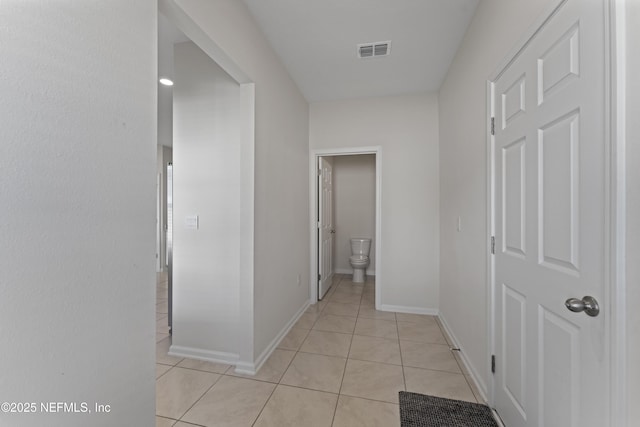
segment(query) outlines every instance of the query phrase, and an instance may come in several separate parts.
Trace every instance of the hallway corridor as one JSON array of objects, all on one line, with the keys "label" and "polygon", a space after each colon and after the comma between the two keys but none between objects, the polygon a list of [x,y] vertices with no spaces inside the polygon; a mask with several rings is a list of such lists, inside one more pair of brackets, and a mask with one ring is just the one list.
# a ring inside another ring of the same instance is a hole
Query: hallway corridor
[{"label": "hallway corridor", "polygon": [[374,426],[399,426],[398,392],[404,390],[479,403],[480,398],[462,364],[450,349],[437,317],[377,311],[374,307],[375,286],[372,278],[364,284],[354,284],[347,275],[337,275],[325,299],[307,310],[256,375],[251,377],[234,374],[233,366],[167,356],[170,342],[166,327],[166,279],[158,276],[157,337],[156,427],[207,426],[331,426],[335,427]]}]

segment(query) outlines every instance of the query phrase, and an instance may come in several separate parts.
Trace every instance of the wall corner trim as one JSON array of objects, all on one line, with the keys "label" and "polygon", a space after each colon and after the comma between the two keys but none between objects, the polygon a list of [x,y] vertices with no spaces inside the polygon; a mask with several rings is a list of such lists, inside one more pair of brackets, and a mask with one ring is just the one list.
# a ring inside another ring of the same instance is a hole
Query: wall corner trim
[{"label": "wall corner trim", "polygon": [[310,306],[310,302],[308,299],[298,311],[278,334],[258,357],[252,362],[240,362],[236,363],[235,373],[240,374],[255,375],[288,333],[306,311],[306,309]]}]

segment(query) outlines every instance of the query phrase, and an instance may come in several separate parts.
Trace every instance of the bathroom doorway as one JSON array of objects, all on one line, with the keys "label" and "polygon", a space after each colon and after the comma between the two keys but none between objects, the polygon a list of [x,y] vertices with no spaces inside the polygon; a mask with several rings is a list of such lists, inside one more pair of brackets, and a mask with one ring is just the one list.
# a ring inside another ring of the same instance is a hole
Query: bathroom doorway
[{"label": "bathroom doorway", "polygon": [[381,219],[380,215],[381,151],[380,147],[365,147],[357,149],[314,150],[311,154],[310,164],[311,168],[311,264],[310,297],[311,303],[315,303],[323,298],[333,283],[335,274],[352,274],[353,270],[348,259],[351,254],[350,238],[371,238],[372,242],[369,257],[370,261],[366,271],[367,276],[376,276],[376,306],[379,306],[379,297],[382,284],[381,277]]}]

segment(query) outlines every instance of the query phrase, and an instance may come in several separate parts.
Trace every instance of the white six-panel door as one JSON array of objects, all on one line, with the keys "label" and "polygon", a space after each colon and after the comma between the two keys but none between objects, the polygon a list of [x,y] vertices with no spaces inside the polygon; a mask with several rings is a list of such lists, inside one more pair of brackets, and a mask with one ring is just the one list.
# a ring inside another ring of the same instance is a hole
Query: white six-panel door
[{"label": "white six-panel door", "polygon": [[[605,112],[605,85],[604,2],[596,0],[567,0],[540,29],[492,84],[495,121],[493,147],[495,255],[494,300],[496,370],[494,381],[494,407],[508,427],[606,427],[608,417],[607,322],[605,259]],[[565,306],[566,299],[594,296],[601,303],[598,317],[569,311]]]},{"label": "white six-panel door", "polygon": [[333,264],[333,250],[334,232],[335,234],[333,219],[333,175],[332,166],[325,158],[319,157],[319,172],[320,170],[319,182],[319,262],[318,270],[320,275],[318,282],[318,299],[322,299],[328,290],[332,283],[334,269]]}]

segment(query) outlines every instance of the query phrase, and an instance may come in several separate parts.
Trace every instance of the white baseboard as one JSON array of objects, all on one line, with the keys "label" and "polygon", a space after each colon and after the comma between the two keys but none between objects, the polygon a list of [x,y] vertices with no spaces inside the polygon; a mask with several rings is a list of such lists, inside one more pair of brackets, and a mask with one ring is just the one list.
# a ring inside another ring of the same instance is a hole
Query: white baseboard
[{"label": "white baseboard", "polygon": [[[334,272],[338,274],[342,274],[351,275],[353,274],[353,269],[348,269],[336,268]],[[367,270],[366,273],[367,276],[375,276],[375,270]]]},{"label": "white baseboard", "polygon": [[258,357],[253,363],[243,363],[241,362],[235,363],[236,366],[234,371],[239,374],[251,375],[255,375],[256,373],[266,361],[295,324],[304,313],[311,303],[307,300],[299,310],[278,334]]},{"label": "white baseboard", "polygon": [[170,356],[181,357],[200,360],[210,362],[235,365],[238,361],[240,355],[232,353],[213,351],[196,348],[173,345],[171,345],[168,354]]},{"label": "white baseboard", "polygon": [[419,307],[403,306],[391,305],[385,304],[381,304],[379,310],[384,311],[413,314],[419,314],[437,316],[440,312],[436,309],[432,309]]},{"label": "white baseboard", "polygon": [[443,316],[439,315],[438,317],[442,326],[449,337],[454,347],[459,349],[459,354],[464,365],[472,380],[474,381],[476,388],[480,393],[483,400],[488,403],[488,391],[487,384],[482,379],[474,365],[469,360],[467,357],[463,347],[462,347]]}]

